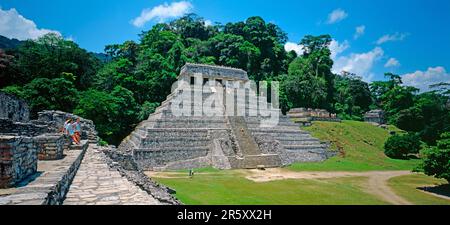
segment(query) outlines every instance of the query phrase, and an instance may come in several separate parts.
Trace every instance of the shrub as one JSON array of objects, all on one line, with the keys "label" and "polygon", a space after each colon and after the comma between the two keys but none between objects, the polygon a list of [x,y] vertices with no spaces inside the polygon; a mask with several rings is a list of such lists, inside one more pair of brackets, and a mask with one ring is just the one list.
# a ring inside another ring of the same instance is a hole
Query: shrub
[{"label": "shrub", "polygon": [[399,135],[396,134],[392,136],[385,142],[384,147],[385,153],[388,157],[398,159],[403,159],[407,158],[409,154],[415,154],[419,153],[421,146],[421,144],[420,139],[418,135],[413,133],[407,133],[409,134]]},{"label": "shrub", "polygon": [[447,132],[441,135],[441,140],[438,139],[437,146],[429,148],[424,151],[425,158],[422,165],[422,171],[427,175],[445,179],[450,183],[450,132]]}]

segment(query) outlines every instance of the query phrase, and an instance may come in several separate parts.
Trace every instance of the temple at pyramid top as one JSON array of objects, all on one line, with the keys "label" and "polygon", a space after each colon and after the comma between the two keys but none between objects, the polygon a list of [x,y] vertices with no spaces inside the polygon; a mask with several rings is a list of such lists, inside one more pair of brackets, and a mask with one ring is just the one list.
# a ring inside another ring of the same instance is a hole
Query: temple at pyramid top
[{"label": "temple at pyramid top", "polygon": [[229,67],[210,65],[198,64],[186,63],[182,68],[178,79],[183,78],[189,77],[193,76],[197,74],[201,74],[203,78],[208,79],[232,80],[245,81],[249,81],[248,77],[247,72],[241,69],[233,68]]}]

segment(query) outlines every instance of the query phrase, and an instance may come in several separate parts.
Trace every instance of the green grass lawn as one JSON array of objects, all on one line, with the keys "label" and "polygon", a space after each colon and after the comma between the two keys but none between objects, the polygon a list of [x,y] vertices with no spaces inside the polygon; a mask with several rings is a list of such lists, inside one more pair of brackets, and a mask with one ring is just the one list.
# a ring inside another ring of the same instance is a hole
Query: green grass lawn
[{"label": "green grass lawn", "polygon": [[190,205],[259,205],[263,204],[274,205],[303,205],[301,204],[312,205],[343,204],[347,205],[368,204],[387,204],[362,190],[362,186],[367,179],[363,177],[342,178],[315,180],[296,180],[292,179],[260,183],[253,182],[245,178],[241,171],[231,170],[229,171],[219,171],[197,172],[193,178],[188,178],[186,173],[175,178],[154,178],[158,181],[170,187],[174,188],[177,192],[176,197],[180,199],[183,203]]},{"label": "green grass lawn", "polygon": [[[444,184],[448,183],[442,179],[438,179],[424,175],[418,174],[420,175],[411,175],[392,178],[389,181],[389,185],[398,195],[411,202],[415,204],[422,205],[436,205],[441,204],[450,205],[450,200],[443,199],[426,193],[425,193],[417,188],[424,187],[430,187]],[[444,188],[448,196],[450,193],[450,185],[448,185]]]},{"label": "green grass lawn", "polygon": [[384,153],[383,146],[388,137],[390,131],[403,132],[392,125],[386,130],[367,123],[355,121],[342,121],[341,123],[327,122],[313,122],[312,127],[307,127],[302,129],[309,131],[313,136],[325,141],[331,141],[334,149],[341,147],[345,155],[339,155],[321,163],[296,163],[287,168],[297,171],[358,171],[381,170],[411,170],[421,161],[417,159],[405,160],[397,160],[388,158]]}]

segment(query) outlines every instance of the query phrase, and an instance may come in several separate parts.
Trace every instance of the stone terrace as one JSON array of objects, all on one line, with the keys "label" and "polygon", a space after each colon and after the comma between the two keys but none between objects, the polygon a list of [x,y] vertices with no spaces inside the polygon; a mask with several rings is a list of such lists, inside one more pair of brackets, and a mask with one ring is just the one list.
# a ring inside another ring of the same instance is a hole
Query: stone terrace
[{"label": "stone terrace", "polygon": [[129,181],[119,173],[119,171],[110,168],[107,164],[107,156],[95,145],[90,145],[90,146],[74,180],[63,204],[70,205],[156,205],[160,204],[159,201]]}]

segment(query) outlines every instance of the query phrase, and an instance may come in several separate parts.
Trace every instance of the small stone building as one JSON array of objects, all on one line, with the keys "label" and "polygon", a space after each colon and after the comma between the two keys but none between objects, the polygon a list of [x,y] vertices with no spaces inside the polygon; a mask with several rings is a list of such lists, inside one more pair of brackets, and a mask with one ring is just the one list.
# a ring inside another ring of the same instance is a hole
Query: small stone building
[{"label": "small stone building", "polygon": [[312,121],[323,121],[338,122],[342,121],[336,116],[338,115],[331,113],[324,109],[298,108],[292,108],[287,114],[289,117],[297,123],[303,123],[303,125],[310,125]]},{"label": "small stone building", "polygon": [[365,122],[380,124],[386,124],[385,116],[385,112],[382,110],[376,109],[378,110],[372,110],[366,113],[365,112],[364,118]]}]

